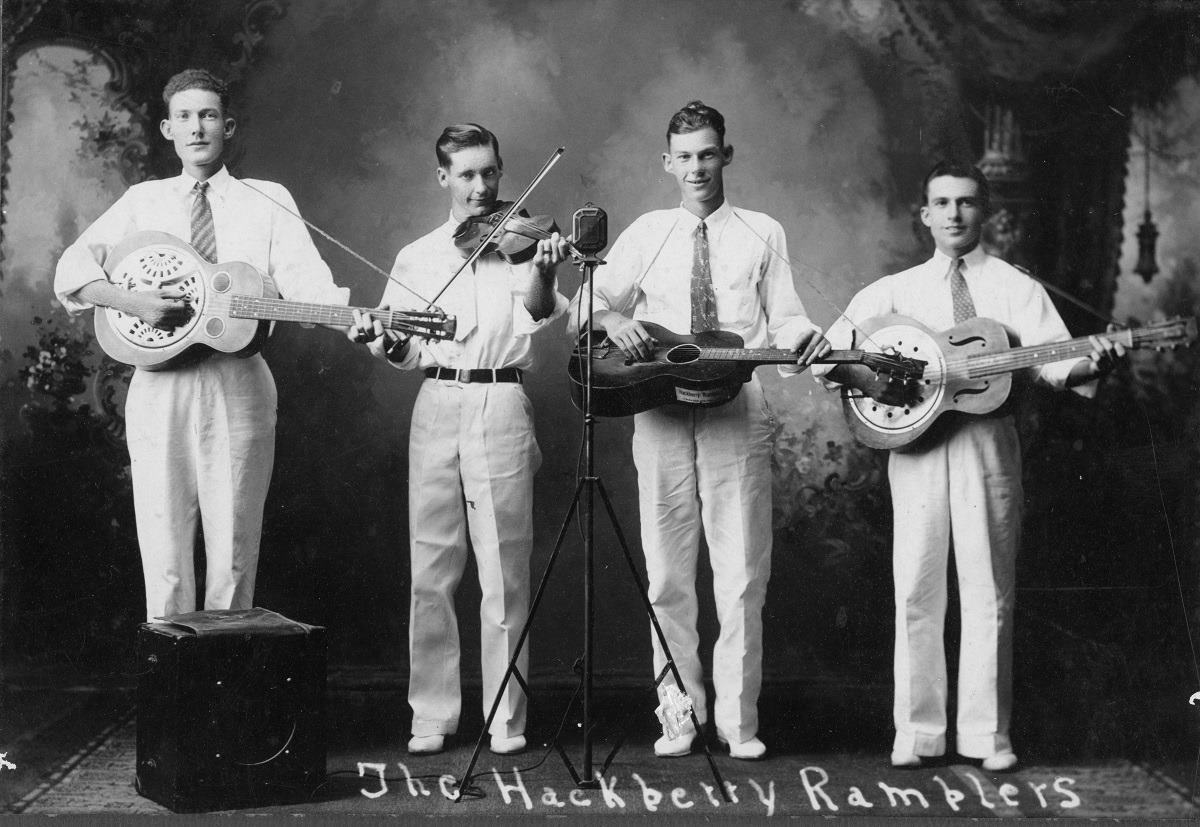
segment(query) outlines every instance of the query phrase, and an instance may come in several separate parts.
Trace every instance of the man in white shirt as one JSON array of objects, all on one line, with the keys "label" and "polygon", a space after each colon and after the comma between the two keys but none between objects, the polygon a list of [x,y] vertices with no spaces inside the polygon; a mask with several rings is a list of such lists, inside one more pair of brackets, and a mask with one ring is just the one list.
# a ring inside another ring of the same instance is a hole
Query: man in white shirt
[{"label": "man in white shirt", "polygon": [[[482,595],[480,614],[484,714],[495,699],[528,613],[532,522],[533,477],[541,462],[530,403],[521,380],[533,361],[533,337],[566,311],[567,301],[556,289],[555,271],[566,253],[567,243],[556,233],[539,243],[530,262],[513,264],[491,251],[459,274],[436,304],[458,320],[454,340],[413,343],[362,317],[350,333],[368,339],[373,353],[401,370],[420,368],[425,374],[413,411],[409,445],[409,513],[411,572],[409,701],[414,713],[409,753],[435,753],[443,750],[445,735],[457,732],[461,707],[460,650],[453,596],[465,570],[469,538],[476,562]],[[399,251],[392,270],[394,278],[423,298],[434,298],[463,264],[466,254],[455,246],[454,233],[463,221],[496,212],[502,165],[497,137],[476,123],[447,126],[436,143],[438,183],[449,192],[450,214],[446,223]],[[490,749],[497,754],[514,754],[525,749],[526,699],[516,680],[509,680],[490,730]],[[425,309],[425,303],[393,281],[385,289],[382,306]],[[527,674],[529,648],[523,646],[517,668]]]},{"label": "man in white shirt", "polygon": [[[193,550],[198,520],[202,522],[206,563],[204,609],[239,609],[252,607],[264,505],[273,465],[277,396],[272,375],[260,354],[245,358],[216,353],[201,361],[163,371],[134,370],[125,407],[137,527],[145,580],[148,619],[196,610]],[[273,278],[284,299],[346,305],[349,291],[336,286],[284,187],[267,181],[233,179],[222,163],[222,153],[235,128],[225,83],[205,70],[188,69],[170,78],[162,94],[169,114],[159,126],[183,164],[181,176],[134,185],[63,253],[56,270],[54,288],[59,299],[72,314],[93,307],[112,307],[165,330],[177,327],[189,320],[193,310],[183,298],[164,290],[128,291],[109,282],[101,265],[115,245],[135,231],[163,231],[188,241],[210,261],[244,261]]]},{"label": "man in white shirt", "polygon": [[[894,573],[896,614],[894,715],[896,732],[891,761],[895,767],[920,767],[925,759],[945,754],[947,682],[943,634],[947,594],[947,559],[953,539],[961,609],[956,749],[961,756],[982,759],[986,771],[1007,772],[1018,764],[1009,736],[1012,676],[1012,628],[1016,558],[1021,529],[1021,453],[1013,417],[1007,405],[987,417],[946,414],[921,438],[889,454],[889,478],[894,510]],[[1001,321],[1023,346],[1062,341],[1071,337],[1043,287],[1020,270],[985,253],[978,244],[990,201],[987,180],[975,166],[941,163],[926,176],[921,217],[936,245],[933,257],[924,263],[861,289],[827,335],[835,347],[850,347],[855,330],[871,317],[899,313],[940,332],[974,316]],[[1110,370],[1124,349],[1103,337],[1093,337],[1091,357],[1048,364],[1031,370],[1035,379],[1054,388],[1073,388],[1083,396],[1094,396],[1096,378]],[[889,404],[898,404],[909,391],[859,365],[814,368],[831,383],[847,384]]]},{"label": "man in white shirt", "polygon": [[[762,652],[762,612],[770,571],[772,540],[772,419],[756,377],[729,403],[708,409],[672,403],[636,415],[633,450],[639,485],[642,545],[646,557],[649,597],[700,723],[706,724],[708,712],[698,647],[696,577],[701,528],[708,547],[720,633],[713,653],[714,713],[718,736],[735,758],[760,759],[767,749],[757,735]],[[818,328],[807,318],[793,285],[782,226],[764,214],[733,207],[724,199],[723,171],[733,160],[733,147],[725,143],[725,119],[714,109],[694,100],[671,117],[663,168],[676,178],[682,202],[678,208],[645,213],[620,235],[596,276],[592,324],[633,359],[647,359],[654,342],[641,323],[652,322],[679,333],[719,329],[739,334],[748,348],[774,346],[796,352],[796,365],[782,370],[793,374],[829,349]],[[679,737],[662,736],[654,745],[657,756],[688,755],[696,734],[689,725]],[[656,675],[667,662],[656,636],[652,637]],[[583,290],[573,299],[572,322],[576,321]]]}]

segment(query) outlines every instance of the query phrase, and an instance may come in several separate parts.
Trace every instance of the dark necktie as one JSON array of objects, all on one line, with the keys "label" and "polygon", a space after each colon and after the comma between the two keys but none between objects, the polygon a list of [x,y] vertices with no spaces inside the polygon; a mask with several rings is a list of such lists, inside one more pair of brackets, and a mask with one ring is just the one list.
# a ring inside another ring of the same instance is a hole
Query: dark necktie
[{"label": "dark necktie", "polygon": [[210,204],[207,198],[206,191],[209,186],[208,182],[196,182],[194,189],[195,195],[191,212],[191,246],[204,258],[210,262],[217,262],[217,253],[214,223]]},{"label": "dark necktie", "polygon": [[691,332],[696,333],[710,331],[718,329],[716,302],[712,281],[706,225],[702,220],[695,230],[693,263],[691,285]]},{"label": "dark necktie", "polygon": [[951,290],[954,314],[954,323],[958,324],[976,316],[976,310],[962,271],[963,265],[963,258],[955,258],[951,264],[950,275]]}]

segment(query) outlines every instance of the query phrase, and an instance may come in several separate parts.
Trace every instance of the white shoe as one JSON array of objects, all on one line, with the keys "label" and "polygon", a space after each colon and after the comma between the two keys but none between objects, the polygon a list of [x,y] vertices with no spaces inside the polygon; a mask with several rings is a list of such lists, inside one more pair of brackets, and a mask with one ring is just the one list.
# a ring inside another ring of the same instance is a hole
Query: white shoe
[{"label": "white shoe", "polygon": [[674,738],[670,738],[664,735],[655,741],[654,748],[655,755],[659,757],[680,757],[688,755],[692,752],[693,743],[697,733],[693,729]]},{"label": "white shoe", "polygon": [[1018,763],[1018,757],[1010,750],[1002,750],[982,760],[982,768],[987,771],[999,773],[1011,771]]},{"label": "white shoe", "polygon": [[895,750],[891,754],[890,759],[891,765],[896,768],[909,769],[921,768],[922,764],[922,758],[913,753]]},{"label": "white shoe", "polygon": [[505,737],[492,735],[490,741],[490,750],[493,754],[500,755],[507,755],[521,753],[526,749],[527,742],[523,734],[510,737]]},{"label": "white shoe", "polygon": [[740,743],[733,743],[718,737],[719,742],[728,747],[732,758],[743,760],[759,760],[766,754],[765,744],[757,737],[753,737]]},{"label": "white shoe", "polygon": [[421,736],[412,736],[408,743],[407,750],[409,754],[436,754],[442,752],[444,748],[444,736],[440,734],[435,735]]}]

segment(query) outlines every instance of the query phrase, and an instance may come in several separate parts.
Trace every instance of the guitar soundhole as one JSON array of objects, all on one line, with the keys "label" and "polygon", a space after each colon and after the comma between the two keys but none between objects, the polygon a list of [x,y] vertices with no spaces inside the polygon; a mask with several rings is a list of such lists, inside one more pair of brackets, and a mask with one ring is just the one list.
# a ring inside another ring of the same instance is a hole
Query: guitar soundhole
[{"label": "guitar soundhole", "polygon": [[690,344],[682,344],[674,347],[667,353],[667,361],[674,364],[685,364],[693,362],[699,359],[700,354],[700,350],[698,346]]},{"label": "guitar soundhole", "polygon": [[228,291],[231,286],[231,276],[225,271],[220,271],[214,275],[211,281],[211,286],[214,291],[218,293],[223,293]]},{"label": "guitar soundhole", "polygon": [[207,321],[205,327],[205,334],[212,338],[217,338],[221,336],[224,331],[225,327],[224,321],[218,317],[210,317]]}]

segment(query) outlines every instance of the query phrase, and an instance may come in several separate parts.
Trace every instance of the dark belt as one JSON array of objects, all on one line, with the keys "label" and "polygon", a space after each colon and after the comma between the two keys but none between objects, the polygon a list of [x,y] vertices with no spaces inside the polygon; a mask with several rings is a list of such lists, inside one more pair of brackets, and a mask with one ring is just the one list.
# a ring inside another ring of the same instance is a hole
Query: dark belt
[{"label": "dark belt", "polygon": [[514,367],[495,369],[481,369],[459,370],[441,367],[429,367],[424,369],[424,373],[427,378],[468,383],[522,383],[522,371],[518,368]]}]

